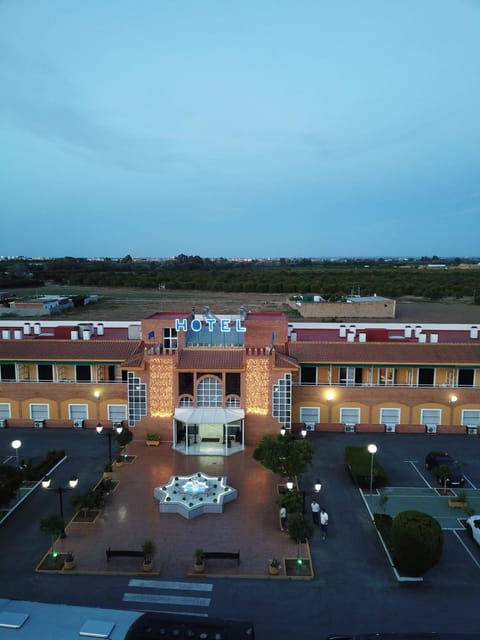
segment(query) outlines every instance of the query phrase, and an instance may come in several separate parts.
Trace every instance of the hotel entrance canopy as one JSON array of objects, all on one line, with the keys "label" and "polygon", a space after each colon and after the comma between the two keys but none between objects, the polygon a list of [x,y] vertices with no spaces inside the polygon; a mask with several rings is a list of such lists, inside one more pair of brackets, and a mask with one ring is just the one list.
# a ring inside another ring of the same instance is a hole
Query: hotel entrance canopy
[{"label": "hotel entrance canopy", "polygon": [[245,417],[245,413],[243,409],[233,408],[209,407],[184,407],[175,409],[174,418],[188,425],[211,423],[209,424],[227,424],[236,421],[241,420]]}]

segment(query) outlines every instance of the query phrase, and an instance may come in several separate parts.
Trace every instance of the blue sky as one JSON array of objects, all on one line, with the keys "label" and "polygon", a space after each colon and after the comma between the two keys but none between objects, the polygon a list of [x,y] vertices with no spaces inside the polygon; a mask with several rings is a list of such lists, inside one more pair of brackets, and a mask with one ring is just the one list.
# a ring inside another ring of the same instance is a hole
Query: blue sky
[{"label": "blue sky", "polygon": [[55,256],[167,257],[185,253],[204,257],[475,256],[480,255],[480,0],[149,0],[0,0],[0,205],[2,224],[0,255]]}]

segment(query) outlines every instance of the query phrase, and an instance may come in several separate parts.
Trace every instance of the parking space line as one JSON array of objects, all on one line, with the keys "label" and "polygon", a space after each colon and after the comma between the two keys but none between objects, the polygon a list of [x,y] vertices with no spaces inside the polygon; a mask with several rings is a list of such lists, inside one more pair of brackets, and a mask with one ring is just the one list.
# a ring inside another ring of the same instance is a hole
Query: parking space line
[{"label": "parking space line", "polygon": [[416,462],[417,461],[407,461],[415,470],[429,488],[433,488],[432,486],[427,480],[424,476],[422,472],[418,469]]},{"label": "parking space line", "polygon": [[466,481],[470,486],[471,488],[476,489],[478,488],[470,481],[468,477],[464,475],[464,477]]},{"label": "parking space line", "polygon": [[456,537],[462,545],[467,554],[468,554],[475,565],[480,569],[480,564],[465,544],[459,535],[457,530],[452,531]]}]

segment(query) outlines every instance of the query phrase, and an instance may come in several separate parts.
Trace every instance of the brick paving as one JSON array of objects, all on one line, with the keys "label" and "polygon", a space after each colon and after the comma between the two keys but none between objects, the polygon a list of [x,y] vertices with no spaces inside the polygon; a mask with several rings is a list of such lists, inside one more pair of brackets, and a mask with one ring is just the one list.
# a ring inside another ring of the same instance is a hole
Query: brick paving
[{"label": "brick paving", "polygon": [[[114,470],[112,478],[120,482],[107,499],[106,506],[94,523],[80,523],[70,522],[66,528],[67,537],[56,544],[60,552],[68,551],[74,553],[77,572],[124,573],[137,573],[142,571],[142,560],[138,558],[113,558],[106,562],[106,548],[139,550],[146,539],[154,539],[156,546],[152,572],[170,578],[180,578],[192,575],[195,550],[240,552],[240,564],[233,560],[207,560],[205,571],[207,575],[268,577],[268,560],[273,557],[281,559],[297,557],[297,545],[291,542],[287,534],[280,531],[278,509],[275,503],[277,485],[282,480],[252,459],[252,448],[229,457],[211,456],[185,456],[172,450],[167,442],[157,447],[147,447],[144,442],[134,441],[128,447],[128,454],[135,457],[134,461]],[[198,471],[214,476],[226,475],[229,484],[238,490],[238,499],[225,505],[223,514],[207,514],[188,520],[177,514],[160,513],[157,500],[153,496],[154,488],[166,484],[172,475],[190,475]],[[304,557],[309,557],[308,545],[301,545],[300,553]]]}]

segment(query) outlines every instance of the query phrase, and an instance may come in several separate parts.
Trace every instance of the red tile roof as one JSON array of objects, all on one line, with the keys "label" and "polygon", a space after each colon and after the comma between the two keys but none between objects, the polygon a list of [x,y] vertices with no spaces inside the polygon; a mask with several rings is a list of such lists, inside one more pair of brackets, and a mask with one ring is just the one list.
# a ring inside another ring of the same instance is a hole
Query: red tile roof
[{"label": "red tile roof", "polygon": [[230,370],[243,370],[244,366],[244,351],[241,349],[221,349],[208,348],[204,349],[182,349],[179,355],[178,369],[189,370],[215,371]]},{"label": "red tile roof", "polygon": [[143,352],[143,343],[138,340],[117,340],[113,341],[107,340],[98,341],[90,340],[47,340],[24,339],[20,340],[0,340],[0,360],[5,361],[83,361],[100,361],[121,362],[131,357],[140,350]]},{"label": "red tile roof", "polygon": [[393,343],[333,343],[293,342],[288,344],[288,354],[302,363],[350,364],[408,364],[417,366],[426,365],[477,365],[480,361],[480,344],[447,344]]}]

